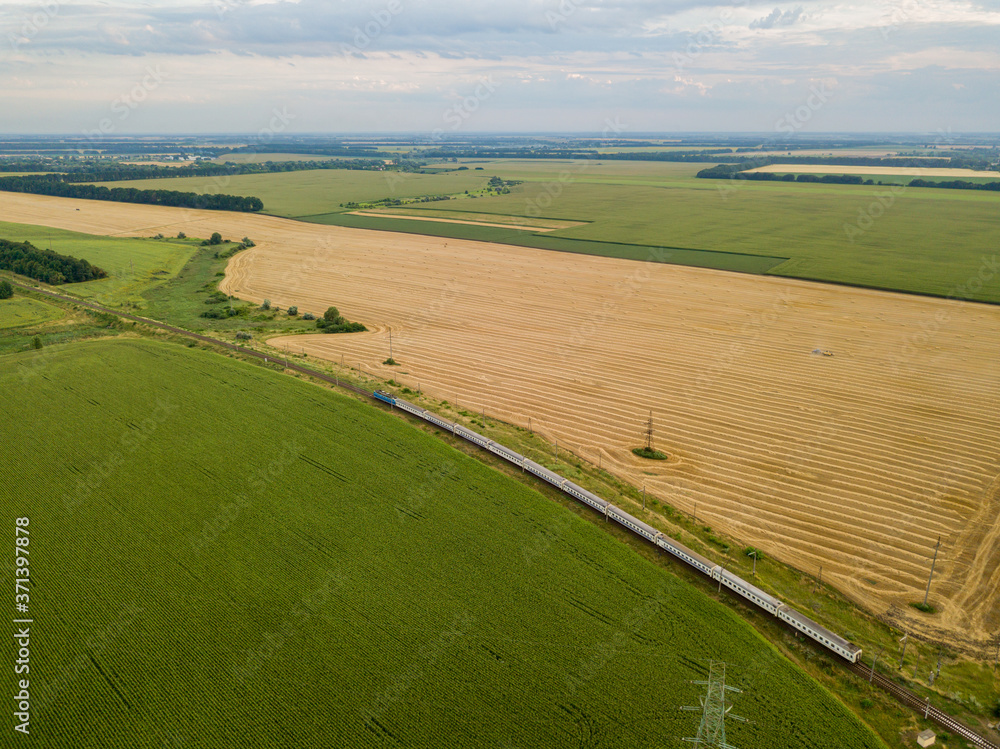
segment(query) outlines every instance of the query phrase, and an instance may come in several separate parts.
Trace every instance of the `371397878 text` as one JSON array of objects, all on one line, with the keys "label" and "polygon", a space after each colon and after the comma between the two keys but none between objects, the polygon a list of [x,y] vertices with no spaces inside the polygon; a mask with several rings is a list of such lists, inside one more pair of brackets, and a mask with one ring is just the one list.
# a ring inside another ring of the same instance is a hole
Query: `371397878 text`
[{"label": "371397878 text", "polygon": [[30,672],[30,626],[34,621],[28,618],[30,598],[29,591],[30,578],[29,561],[29,517],[16,518],[15,533],[16,567],[15,586],[15,606],[18,617],[14,619],[15,629],[13,639],[18,650],[14,668],[15,674],[22,677],[16,683],[17,692],[14,697],[15,703],[15,730],[29,735],[30,711],[30,683],[27,676]]}]

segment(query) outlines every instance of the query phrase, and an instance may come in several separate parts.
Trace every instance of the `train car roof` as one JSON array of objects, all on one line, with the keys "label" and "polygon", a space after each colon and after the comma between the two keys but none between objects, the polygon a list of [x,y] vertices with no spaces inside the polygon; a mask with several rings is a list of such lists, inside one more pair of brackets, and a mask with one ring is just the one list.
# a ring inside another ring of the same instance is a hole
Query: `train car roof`
[{"label": "train car roof", "polygon": [[455,423],[455,429],[460,429],[486,442],[492,441],[489,438],[474,431],[460,424]]},{"label": "train car roof", "polygon": [[564,478],[534,461],[526,458],[525,465],[530,466],[557,482],[565,480]]},{"label": "train car roof", "polygon": [[606,507],[609,503],[608,501],[603,499],[595,494],[581,487],[573,482],[569,481],[564,485],[582,494],[603,507]]},{"label": "train car roof", "polygon": [[448,420],[440,416],[434,412],[417,405],[411,403],[403,399],[397,397],[393,397],[397,404],[403,404],[417,411],[424,412],[440,421],[450,425],[453,423]]},{"label": "train car roof", "polygon": [[857,646],[840,636],[832,632],[791,607],[786,605],[784,612],[787,616],[812,629],[828,640],[853,653],[860,652],[861,648]]},{"label": "train car roof", "polygon": [[718,564],[695,552],[678,541],[665,535],[664,536],[665,542],[676,548],[697,561],[709,569],[716,567]]},{"label": "train car roof", "polygon": [[727,570],[723,569],[721,574],[732,581],[737,583],[757,597],[768,602],[775,607],[779,606],[783,603],[771,595],[760,589],[742,578]]},{"label": "train car roof", "polygon": [[606,509],[610,512],[613,511],[617,514],[651,535],[654,536],[663,532],[645,523],[619,508],[609,504]]}]

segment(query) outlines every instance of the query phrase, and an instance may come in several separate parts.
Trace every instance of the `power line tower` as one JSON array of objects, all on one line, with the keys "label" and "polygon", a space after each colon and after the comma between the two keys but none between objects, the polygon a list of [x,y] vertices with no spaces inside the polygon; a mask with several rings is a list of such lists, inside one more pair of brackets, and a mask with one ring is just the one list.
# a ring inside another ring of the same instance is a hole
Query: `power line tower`
[{"label": "power line tower", "polygon": [[647,452],[653,452],[653,421],[652,412],[650,409],[649,418],[647,423],[647,427],[645,432],[646,436],[646,444],[645,448]]},{"label": "power line tower", "polygon": [[701,707],[682,707],[681,710],[702,711],[702,716],[696,737],[682,740],[693,743],[700,747],[715,749],[736,749],[726,742],[725,721],[726,717],[746,723],[744,718],[728,714],[732,707],[726,703],[727,692],[741,693],[741,690],[725,685],[725,663],[721,661],[710,661],[708,681],[693,681],[692,683],[707,686],[706,694],[700,698]]}]

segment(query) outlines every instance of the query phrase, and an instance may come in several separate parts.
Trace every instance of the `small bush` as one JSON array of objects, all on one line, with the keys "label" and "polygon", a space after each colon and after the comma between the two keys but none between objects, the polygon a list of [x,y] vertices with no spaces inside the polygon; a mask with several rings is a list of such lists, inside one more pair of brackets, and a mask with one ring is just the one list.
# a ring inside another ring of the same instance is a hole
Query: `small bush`
[{"label": "small bush", "polygon": [[995,705],[992,710],[993,717],[1000,719],[1000,699],[998,699]]},{"label": "small bush", "polygon": [[42,342],[39,336],[35,336],[32,341],[32,347],[36,350],[42,349]]},{"label": "small bush", "polygon": [[386,365],[394,366],[398,366],[398,362],[397,362],[391,357],[384,361],[383,360],[383,364]]},{"label": "small bush", "polygon": [[910,604],[914,608],[923,612],[932,614],[937,611],[933,605],[922,602],[915,602]]},{"label": "small bush", "polygon": [[305,320],[316,320],[315,315],[312,314],[307,312],[302,315],[302,319]]},{"label": "small bush", "polygon": [[757,561],[762,561],[765,557],[764,553],[760,550],[754,547],[745,547],[742,552],[748,557],[752,557],[756,556]]},{"label": "small bush", "polygon": [[13,297],[13,287],[6,279],[0,281],[0,299],[7,299]]},{"label": "small bush", "polygon": [[184,232],[180,232],[177,234],[177,238],[180,239],[185,239],[188,237],[187,236]]},{"label": "small bush", "polygon": [[297,306],[290,306],[287,310],[287,314],[290,316],[295,316],[299,313],[298,312]]},{"label": "small bush", "polygon": [[211,245],[218,245],[223,243],[223,239],[220,233],[216,232],[211,235],[211,237],[208,242]]},{"label": "small bush", "polygon": [[271,303],[269,299],[265,299],[261,305],[261,309],[268,310],[271,308]]},{"label": "small bush", "polygon": [[632,453],[639,457],[654,460],[665,460],[669,457],[663,452],[645,447],[633,448]]},{"label": "small bush", "polygon": [[874,704],[872,700],[867,698],[863,698],[860,702],[860,706],[864,709],[870,709]]},{"label": "small bush", "polygon": [[249,333],[241,331],[236,333],[236,340],[252,340],[253,336]]},{"label": "small bush", "polygon": [[337,324],[332,324],[322,319],[317,321],[317,328],[324,333],[332,334],[339,333],[362,332],[368,330],[363,324],[351,322],[343,321]]},{"label": "small bush", "polygon": [[254,247],[255,243],[250,239],[247,237],[242,238],[242,243],[246,249],[247,248]]}]

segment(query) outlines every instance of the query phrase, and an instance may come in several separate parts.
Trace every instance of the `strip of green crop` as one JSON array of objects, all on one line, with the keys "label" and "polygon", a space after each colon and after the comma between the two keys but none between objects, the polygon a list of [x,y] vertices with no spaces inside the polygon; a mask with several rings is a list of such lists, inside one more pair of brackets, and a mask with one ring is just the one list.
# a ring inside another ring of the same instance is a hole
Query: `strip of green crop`
[{"label": "strip of green crop", "polygon": [[396,218],[363,216],[339,213],[304,217],[300,220],[332,225],[493,242],[556,251],[644,261],[666,262],[672,264],[748,273],[763,274],[784,263],[788,258],[673,247],[661,247],[574,239],[499,227],[489,227],[441,222],[410,221]]}]

